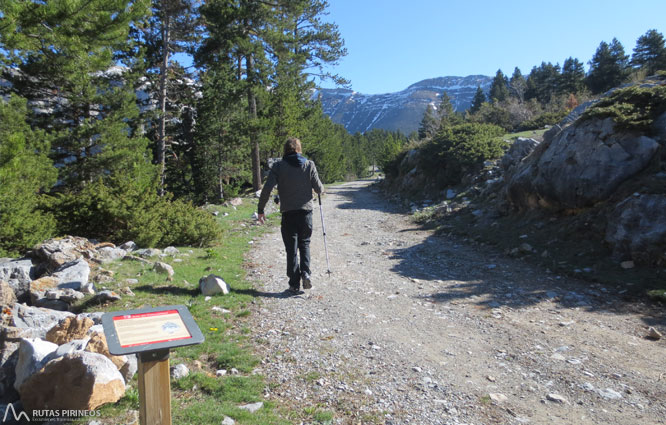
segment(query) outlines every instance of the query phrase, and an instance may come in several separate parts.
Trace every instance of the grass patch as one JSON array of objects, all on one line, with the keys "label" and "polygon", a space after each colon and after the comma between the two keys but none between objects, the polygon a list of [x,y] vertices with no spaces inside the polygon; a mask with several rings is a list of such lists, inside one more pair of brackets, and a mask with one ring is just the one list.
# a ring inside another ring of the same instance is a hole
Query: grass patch
[{"label": "grass patch", "polygon": [[[173,258],[152,258],[150,263],[127,260],[108,264],[103,267],[113,272],[113,281],[96,287],[117,291],[123,298],[115,303],[101,305],[84,299],[75,308],[79,311],[116,311],[177,304],[186,305],[206,338],[203,344],[171,350],[170,364],[186,363],[192,372],[188,377],[172,381],[172,417],[175,424],[220,424],[224,416],[232,417],[237,423],[262,425],[287,424],[271,403],[265,401],[264,408],[253,414],[237,407],[243,404],[261,401],[263,390],[266,385],[262,376],[250,374],[260,361],[252,354],[253,349],[245,322],[250,313],[248,307],[254,300],[254,290],[251,283],[245,279],[244,256],[251,246],[250,241],[271,227],[254,225],[252,214],[256,209],[257,199],[246,199],[240,207],[207,206],[209,211],[219,211],[216,219],[223,235],[210,249],[179,247],[180,254]],[[121,423],[129,411],[140,409],[136,377],[120,402],[102,407],[100,421],[104,423]],[[209,274],[221,276],[232,288],[229,295],[216,295],[207,300],[198,289],[198,279]],[[175,273],[170,281],[152,269],[153,261],[162,261],[172,265]],[[240,374],[216,377],[215,372],[219,369],[236,369]],[[122,295],[125,287],[130,287],[135,296]],[[275,215],[269,218],[269,224],[275,224],[279,218]],[[231,311],[226,314],[222,309]]]}]

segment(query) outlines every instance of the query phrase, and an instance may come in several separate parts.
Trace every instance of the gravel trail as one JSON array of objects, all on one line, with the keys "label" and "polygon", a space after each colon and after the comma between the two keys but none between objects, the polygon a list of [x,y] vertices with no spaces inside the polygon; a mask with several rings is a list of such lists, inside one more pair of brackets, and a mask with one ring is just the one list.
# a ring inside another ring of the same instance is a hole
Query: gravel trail
[{"label": "gravel trail", "polygon": [[255,242],[247,260],[249,273],[261,298],[252,319],[252,334],[263,362],[257,370],[269,379],[265,397],[304,412],[294,423],[317,423],[317,411],[334,411],[333,424],[595,424],[642,425],[666,423],[666,341],[645,339],[649,326],[665,331],[665,313],[652,306],[622,300],[622,291],[554,275],[489,248],[423,230],[393,208],[366,180],[329,187],[323,201],[332,276],[328,277],[318,208],[314,210],[312,249],[313,289],[301,296],[285,297],[282,292],[287,286],[284,251],[278,228]]}]

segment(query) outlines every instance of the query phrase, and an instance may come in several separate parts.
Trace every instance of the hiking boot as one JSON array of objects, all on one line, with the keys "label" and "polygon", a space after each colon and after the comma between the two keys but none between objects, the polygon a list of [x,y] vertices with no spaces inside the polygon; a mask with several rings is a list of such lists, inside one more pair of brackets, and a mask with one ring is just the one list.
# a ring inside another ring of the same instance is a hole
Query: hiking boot
[{"label": "hiking boot", "polygon": [[293,287],[289,287],[289,288],[285,290],[285,292],[287,295],[292,296],[300,295],[304,294],[304,291],[301,291],[300,289]]},{"label": "hiking boot", "polygon": [[303,289],[310,289],[312,288],[311,279],[310,275],[308,273],[304,272],[303,272],[301,277],[301,281]]}]

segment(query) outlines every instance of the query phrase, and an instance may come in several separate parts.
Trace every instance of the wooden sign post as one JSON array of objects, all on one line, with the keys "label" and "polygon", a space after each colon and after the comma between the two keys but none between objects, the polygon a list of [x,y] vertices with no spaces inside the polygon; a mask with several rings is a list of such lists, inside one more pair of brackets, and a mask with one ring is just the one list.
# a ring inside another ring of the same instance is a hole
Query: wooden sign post
[{"label": "wooden sign post", "polygon": [[106,313],[101,318],[110,353],[115,355],[138,354],[138,376],[141,425],[171,425],[171,406],[169,352],[171,348],[197,344],[204,341],[203,335],[186,307],[181,305]]}]

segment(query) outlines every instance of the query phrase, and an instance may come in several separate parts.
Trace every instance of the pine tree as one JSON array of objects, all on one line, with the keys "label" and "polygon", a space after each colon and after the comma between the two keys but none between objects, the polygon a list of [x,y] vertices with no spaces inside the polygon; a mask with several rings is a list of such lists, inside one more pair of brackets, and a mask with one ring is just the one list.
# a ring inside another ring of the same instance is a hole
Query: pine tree
[{"label": "pine tree", "polygon": [[12,91],[32,101],[39,102],[44,106],[31,112],[32,124],[40,126],[54,136],[51,157],[59,168],[60,189],[78,190],[98,178],[105,179],[117,173],[125,173],[148,160],[146,149],[147,140],[135,134],[134,124],[138,114],[134,89],[125,79],[126,69],[114,65],[114,58],[120,54],[129,52],[133,47],[128,39],[128,28],[147,13],[147,1],[57,0],[41,3],[6,0],[2,8],[4,14],[0,28],[0,52],[7,67],[15,70],[4,74],[12,83]]},{"label": "pine tree", "polygon": [[539,67],[533,67],[527,79],[527,85],[525,95],[525,100],[534,99],[544,105],[549,103],[554,95],[558,92],[560,79],[560,69],[559,64],[555,64],[543,62]]},{"label": "pine tree", "polygon": [[527,87],[527,83],[519,68],[516,67],[509,82],[510,94],[511,96],[516,98],[522,102],[524,98]]},{"label": "pine tree", "polygon": [[430,138],[436,134],[439,129],[440,125],[440,121],[437,116],[437,114],[432,105],[428,105],[425,111],[422,119],[419,126],[418,132],[419,138],[421,140]]},{"label": "pine tree", "polygon": [[581,92],[585,86],[585,72],[583,63],[576,59],[569,57],[564,62],[560,79],[559,92],[565,94],[575,94]]},{"label": "pine tree", "polygon": [[157,74],[155,81],[158,89],[155,94],[159,107],[158,112],[155,151],[160,177],[160,195],[165,194],[167,138],[167,122],[169,118],[167,110],[167,98],[174,99],[173,92],[170,83],[174,76],[172,71],[171,55],[175,53],[193,51],[192,46],[196,39],[196,6],[193,0],[152,0],[152,12],[146,23],[140,27],[139,36],[139,42],[146,46],[147,68],[149,75]]},{"label": "pine tree", "polygon": [[55,223],[52,216],[39,211],[38,206],[41,193],[50,189],[56,181],[57,172],[47,155],[50,148],[50,138],[44,131],[31,129],[26,121],[28,112],[25,100],[12,95],[7,103],[0,98],[0,257],[18,255],[35,244],[51,236],[55,230]]},{"label": "pine tree", "polygon": [[509,96],[508,81],[507,77],[503,74],[501,70],[498,70],[491,84],[489,95],[489,99],[494,102],[502,102],[506,100]]},{"label": "pine tree", "polygon": [[439,127],[448,125],[452,125],[460,123],[461,119],[460,115],[456,113],[453,105],[450,98],[446,92],[442,92],[441,99],[438,111],[438,115],[440,122]]},{"label": "pine tree", "polygon": [[664,38],[662,34],[655,30],[651,29],[641,36],[638,39],[632,55],[631,64],[635,67],[646,70],[647,74],[651,75],[660,70],[666,70],[666,50]]},{"label": "pine tree", "polygon": [[590,62],[590,70],[587,76],[586,82],[590,90],[593,94],[601,93],[618,86],[625,81],[629,73],[628,66],[628,59],[620,42],[614,38],[611,44],[602,41],[596,51]]},{"label": "pine tree", "polygon": [[479,111],[483,103],[486,102],[486,97],[482,90],[480,86],[478,86],[474,97],[471,105],[469,111],[470,114],[473,114]]}]

